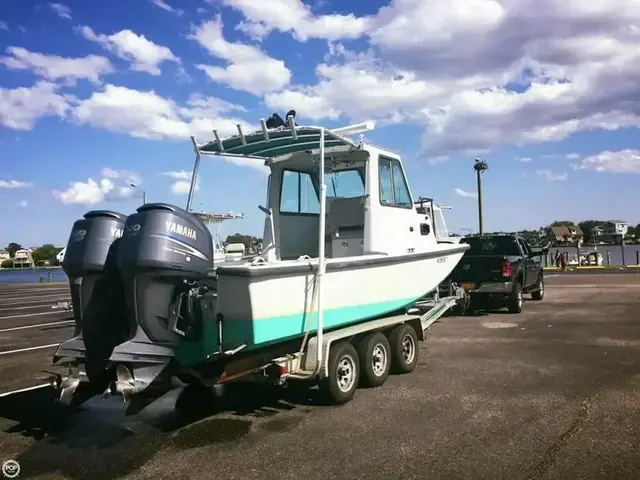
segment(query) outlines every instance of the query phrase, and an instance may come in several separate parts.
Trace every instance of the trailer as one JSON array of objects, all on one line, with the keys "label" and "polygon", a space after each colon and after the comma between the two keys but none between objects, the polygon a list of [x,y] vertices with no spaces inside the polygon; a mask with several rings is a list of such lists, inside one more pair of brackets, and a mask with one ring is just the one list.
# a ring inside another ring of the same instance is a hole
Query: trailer
[{"label": "trailer", "polygon": [[[407,310],[380,318],[325,332],[321,335],[307,335],[300,344],[299,339],[279,347],[282,354],[267,361],[260,362],[260,357],[264,358],[264,353],[257,352],[255,358],[245,357],[240,361],[245,367],[233,368],[225,371],[212,386],[219,387],[237,381],[247,381],[278,386],[305,386],[318,385],[324,400],[333,405],[345,404],[353,398],[358,387],[377,387],[385,382],[390,373],[404,374],[412,372],[416,368],[419,356],[418,342],[427,340],[427,330],[445,314],[464,301],[465,291],[458,285],[447,280]],[[201,390],[205,383],[187,384],[176,403],[177,407],[184,397],[199,397],[202,401]],[[258,365],[251,366],[252,360],[258,360]]]}]

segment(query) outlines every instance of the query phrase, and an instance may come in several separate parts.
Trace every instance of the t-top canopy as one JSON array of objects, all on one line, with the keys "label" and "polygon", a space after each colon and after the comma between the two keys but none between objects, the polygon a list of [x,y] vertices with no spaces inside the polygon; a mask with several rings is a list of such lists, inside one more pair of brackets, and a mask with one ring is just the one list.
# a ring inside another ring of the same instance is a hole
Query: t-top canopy
[{"label": "t-top canopy", "polygon": [[[323,127],[309,126],[295,126],[291,118],[288,127],[280,127],[273,129],[268,129],[264,120],[260,121],[263,129],[245,134],[241,126],[237,124],[238,134],[222,139],[217,130],[213,130],[215,140],[196,147],[200,153],[205,154],[252,157],[257,157],[267,159],[305,151],[318,149],[320,145],[320,134]],[[373,122],[364,123],[335,129],[325,129],[325,148],[342,146],[349,147],[357,147],[356,143],[345,136],[364,132],[374,128]]]}]

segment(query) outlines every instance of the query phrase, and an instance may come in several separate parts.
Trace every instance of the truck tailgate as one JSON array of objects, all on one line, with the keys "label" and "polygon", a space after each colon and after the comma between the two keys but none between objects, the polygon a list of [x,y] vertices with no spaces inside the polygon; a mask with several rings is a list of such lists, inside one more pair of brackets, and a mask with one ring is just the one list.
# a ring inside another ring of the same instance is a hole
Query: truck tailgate
[{"label": "truck tailgate", "polygon": [[464,255],[450,276],[451,280],[461,284],[472,284],[474,285],[462,286],[468,289],[485,282],[495,282],[509,280],[502,277],[502,264],[508,258],[504,256],[488,255],[476,255],[470,256]]}]

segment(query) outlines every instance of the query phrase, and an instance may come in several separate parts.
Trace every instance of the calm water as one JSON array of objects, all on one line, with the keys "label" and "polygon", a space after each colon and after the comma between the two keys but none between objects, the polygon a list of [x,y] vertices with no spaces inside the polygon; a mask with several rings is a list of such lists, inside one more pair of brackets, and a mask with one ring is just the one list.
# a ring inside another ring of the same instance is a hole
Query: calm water
[{"label": "calm water", "polygon": [[49,280],[49,275],[51,275],[51,281],[56,282],[66,282],[68,281],[66,276],[62,269],[45,269],[39,270],[26,269],[24,270],[0,270],[0,284],[7,283],[38,283],[41,276],[46,284]]}]

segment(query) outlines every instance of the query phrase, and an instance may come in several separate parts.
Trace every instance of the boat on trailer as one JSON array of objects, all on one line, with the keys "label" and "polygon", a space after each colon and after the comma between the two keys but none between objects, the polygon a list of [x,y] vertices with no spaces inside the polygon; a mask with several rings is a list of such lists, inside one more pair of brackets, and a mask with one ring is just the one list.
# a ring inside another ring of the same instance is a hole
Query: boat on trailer
[{"label": "boat on trailer", "polygon": [[[224,139],[214,130],[215,140],[201,145],[192,137],[196,157],[186,209],[160,203],[143,205],[127,217],[111,212],[90,212],[73,227],[65,263],[72,287],[77,338],[83,338],[87,349],[79,356],[61,345],[53,361],[69,365],[69,375],[51,378],[65,403],[78,403],[97,393],[123,394],[132,412],[170,389],[173,377],[194,387],[218,384],[257,373],[277,383],[290,379],[321,379],[329,396],[338,404],[351,399],[361,370],[368,384],[383,383],[392,365],[402,372],[415,368],[418,339],[424,339],[424,331],[464,295],[455,285],[447,285],[443,296],[441,285],[469,247],[436,235],[435,213],[442,210],[429,199],[421,199],[421,209],[414,204],[400,155],[351,137],[374,129],[372,122],[332,129],[318,126],[297,126],[293,114],[285,122],[261,121],[261,130],[246,134],[238,124],[238,134]],[[266,205],[258,207],[266,215],[262,254],[249,261],[214,264],[213,238],[200,217],[190,210],[201,160],[210,155],[248,158],[263,162],[270,170]],[[98,297],[97,282],[108,282],[102,272],[110,272],[111,294],[124,297],[124,311],[109,310],[107,300],[100,315],[88,305]],[[115,228],[122,232],[106,251],[104,237]],[[99,338],[110,338],[98,348]],[[106,317],[117,315],[108,326]],[[345,372],[352,372],[346,385]]]}]

